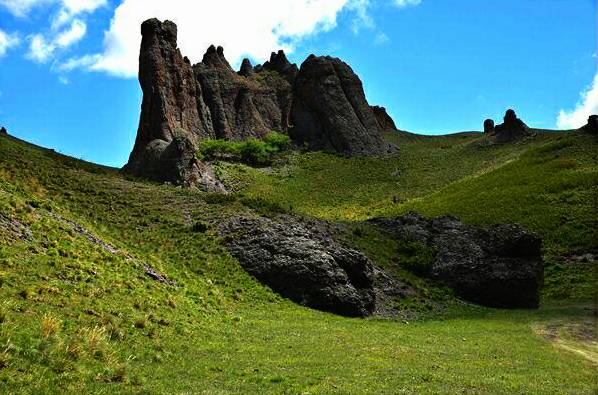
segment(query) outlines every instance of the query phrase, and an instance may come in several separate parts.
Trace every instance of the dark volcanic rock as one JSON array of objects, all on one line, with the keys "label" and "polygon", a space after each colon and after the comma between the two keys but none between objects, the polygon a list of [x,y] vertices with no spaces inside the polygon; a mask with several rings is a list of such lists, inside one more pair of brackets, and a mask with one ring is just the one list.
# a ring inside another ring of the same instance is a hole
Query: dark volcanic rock
[{"label": "dark volcanic rock", "polygon": [[[223,48],[212,45],[207,50],[201,62],[192,66],[187,58],[182,56],[177,46],[177,27],[173,22],[151,19],[144,22],[141,27],[142,39],[139,63],[139,79],[143,94],[140,122],[134,148],[124,170],[137,176],[189,186],[197,179],[195,167],[182,171],[181,165],[208,168],[196,161],[187,161],[184,157],[174,166],[171,152],[178,152],[179,142],[167,151],[174,139],[180,138],[190,143],[189,152],[202,140],[212,138],[243,140],[250,138],[261,138],[274,131],[288,133],[292,125],[295,140],[314,149],[331,149],[350,154],[382,154],[388,148],[383,144],[376,119],[366,100],[360,80],[347,65],[337,59],[311,57],[304,63],[300,72],[296,65],[290,63],[282,50],[272,54],[269,61],[262,66],[252,68],[249,60],[245,59],[238,73],[233,70],[225,57]],[[166,163],[170,164],[168,169],[159,168]]]},{"label": "dark volcanic rock", "polygon": [[9,134],[8,133],[6,128],[5,127],[1,127],[0,130],[0,134],[5,135]]},{"label": "dark volcanic rock", "polygon": [[248,58],[244,58],[241,65],[239,73],[239,75],[246,77],[251,77],[255,72],[253,68],[249,59]]},{"label": "dark volcanic rock", "polygon": [[590,115],[588,119],[588,120],[587,124],[582,127],[581,129],[586,132],[592,134],[598,134],[598,115]]},{"label": "dark volcanic rock", "polygon": [[[124,170],[132,174],[159,181],[168,181],[176,184],[193,186],[198,179],[206,181],[210,179],[199,175],[197,169],[204,166],[186,157],[176,158],[177,154],[195,152],[193,147],[199,140],[214,136],[209,111],[201,99],[200,86],[196,83],[189,60],[182,57],[176,45],[177,33],[176,25],[168,20],[162,23],[156,19],[151,19],[141,24],[142,40],[139,65],[139,79],[143,94],[141,115],[135,145]],[[192,166],[185,170],[180,170],[185,166]]]},{"label": "dark volcanic rock", "polygon": [[336,58],[310,55],[302,65],[295,81],[292,111],[292,121],[294,126],[291,132],[292,138],[301,145],[306,144],[312,149],[329,149],[348,154],[380,154],[386,151],[376,119],[372,110],[366,100],[361,81],[347,64]]},{"label": "dark volcanic rock", "polygon": [[280,294],[306,306],[347,316],[365,316],[371,314],[375,305],[375,296],[373,287],[374,269],[369,260],[360,252],[343,247],[327,235],[319,231],[316,223],[307,224],[301,223],[289,216],[284,216],[278,219],[238,217],[221,226],[220,230],[228,244],[229,251],[237,258],[246,271]]},{"label": "dark volcanic rock", "polygon": [[483,126],[484,130],[484,133],[489,134],[493,134],[495,131],[495,125],[493,120],[491,119],[486,119],[484,122]]},{"label": "dark volcanic rock", "polygon": [[287,81],[292,84],[294,81],[299,71],[296,65],[289,62],[283,50],[279,50],[277,53],[273,52],[271,53],[270,60],[264,63],[262,67],[264,69],[271,70],[275,71],[284,76]]},{"label": "dark volcanic rock", "polygon": [[496,142],[501,143],[512,142],[535,134],[530,129],[521,119],[517,118],[514,110],[508,109],[505,114],[503,123],[495,126],[494,133]]},{"label": "dark volcanic rock", "polygon": [[374,114],[379,130],[382,131],[392,130],[395,131],[397,130],[396,126],[392,118],[388,114],[385,108],[380,106],[370,106]]},{"label": "dark volcanic rock", "polygon": [[202,88],[203,99],[208,105],[212,118],[214,131],[217,138],[236,140],[242,140],[253,137],[261,138],[273,131],[285,132],[288,127],[288,120],[292,91],[292,86],[282,75],[276,72],[258,77],[251,70],[249,61],[245,62],[239,74],[235,73],[230,67],[221,48],[215,49],[212,45],[204,56],[202,62],[193,66],[196,79]]},{"label": "dark volcanic rock", "polygon": [[148,179],[161,182],[167,181],[177,185],[189,187],[197,187],[203,190],[215,192],[224,192],[225,188],[216,177],[211,167],[197,160],[195,147],[191,141],[185,137],[176,137],[169,142],[158,139],[154,140],[145,146],[144,151],[142,155],[144,159],[144,166],[141,175]]},{"label": "dark volcanic rock", "polygon": [[496,225],[486,228],[481,228],[463,224],[457,218],[449,216],[428,219],[418,214],[412,213],[393,219],[378,219],[373,221],[394,234],[397,239],[407,241],[416,241],[437,250],[436,258],[430,269],[429,275],[451,287],[463,298],[487,306],[513,308],[537,308],[539,304],[539,291],[543,281],[543,265],[541,247],[542,241],[538,236],[525,230],[518,225]]}]

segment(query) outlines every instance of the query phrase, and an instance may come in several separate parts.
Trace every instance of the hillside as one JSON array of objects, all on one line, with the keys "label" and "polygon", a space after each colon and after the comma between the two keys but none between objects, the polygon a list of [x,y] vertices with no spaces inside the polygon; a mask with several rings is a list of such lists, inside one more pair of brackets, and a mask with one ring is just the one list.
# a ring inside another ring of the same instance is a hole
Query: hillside
[{"label": "hillside", "polygon": [[[138,180],[112,169],[83,162],[4,136],[0,141],[0,392],[41,393],[113,392],[118,393],[485,393],[593,393],[595,389],[596,347],[590,306],[596,284],[593,256],[597,253],[596,230],[597,143],[594,137],[577,133],[545,133],[517,144],[487,145],[484,137],[471,134],[429,138],[387,133],[386,139],[399,145],[399,153],[384,157],[348,157],[321,152],[289,153],[263,169],[222,162],[213,164],[216,174],[235,192],[226,196]],[[215,226],[232,215],[256,212],[267,215],[283,212],[334,221],[346,227],[343,241],[365,252],[376,264],[393,269],[417,290],[417,296],[400,306],[405,312],[396,318],[345,318],[301,307],[275,294],[245,273],[216,234]],[[466,222],[480,224],[519,222],[540,234],[545,240],[546,277],[541,310],[497,310],[471,305],[396,265],[398,250],[390,237],[362,221],[375,217],[395,215],[413,210],[429,215],[456,214]]]}]

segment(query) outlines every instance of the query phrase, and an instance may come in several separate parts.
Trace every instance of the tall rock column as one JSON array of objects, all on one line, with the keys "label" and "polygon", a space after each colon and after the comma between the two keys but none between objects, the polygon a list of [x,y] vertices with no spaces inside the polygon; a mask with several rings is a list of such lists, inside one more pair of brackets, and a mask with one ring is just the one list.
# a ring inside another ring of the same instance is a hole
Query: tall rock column
[{"label": "tall rock column", "polygon": [[206,190],[206,185],[210,184],[209,168],[197,162],[194,156],[196,142],[202,139],[214,136],[210,113],[203,101],[199,84],[196,82],[190,62],[187,58],[183,58],[177,46],[177,26],[169,21],[161,22],[155,18],[144,22],[141,27],[142,41],[139,62],[139,79],[143,95],[140,120],[135,145],[124,170],[132,174],[158,181],[168,181],[176,184],[201,186]]}]

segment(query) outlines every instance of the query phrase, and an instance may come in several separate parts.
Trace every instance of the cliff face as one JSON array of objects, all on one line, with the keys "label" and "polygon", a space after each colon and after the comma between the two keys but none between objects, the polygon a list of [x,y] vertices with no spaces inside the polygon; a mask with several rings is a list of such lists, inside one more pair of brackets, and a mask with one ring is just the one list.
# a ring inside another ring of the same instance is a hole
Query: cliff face
[{"label": "cliff face", "polygon": [[[348,65],[336,58],[310,56],[299,68],[289,62],[283,51],[273,52],[267,63],[253,67],[248,59],[244,60],[239,73],[235,72],[225,58],[223,48],[210,46],[199,64],[193,65],[177,49],[177,27],[173,22],[150,19],[141,25],[142,41],[139,61],[139,79],[143,94],[140,121],[135,145],[125,169],[129,173],[159,181],[166,181],[183,185],[198,185],[205,189],[212,176],[205,178],[209,168],[188,154],[194,151],[199,141],[210,138],[242,140],[252,137],[260,138],[273,131],[288,133],[296,143],[314,149],[331,149],[347,154],[383,154],[388,150],[381,138],[381,127],[372,109],[367,103],[361,82]],[[184,152],[177,161],[175,152]]]}]

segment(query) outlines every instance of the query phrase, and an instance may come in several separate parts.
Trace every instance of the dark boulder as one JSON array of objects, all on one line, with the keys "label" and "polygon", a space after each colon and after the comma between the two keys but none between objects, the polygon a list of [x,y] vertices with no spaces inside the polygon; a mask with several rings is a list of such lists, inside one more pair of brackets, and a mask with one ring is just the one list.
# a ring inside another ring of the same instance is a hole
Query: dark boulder
[{"label": "dark boulder", "polygon": [[483,126],[484,130],[484,133],[489,134],[493,134],[495,131],[495,125],[493,120],[491,119],[486,119],[484,122]]},{"label": "dark boulder", "polygon": [[414,213],[391,219],[377,219],[373,221],[391,232],[398,240],[418,243],[436,250],[434,261],[428,269],[429,276],[453,288],[458,295],[473,302],[492,307],[515,308],[537,308],[539,304],[539,293],[543,280],[542,240],[536,235],[527,231],[518,225],[496,225],[484,228],[463,224],[456,217],[447,216],[430,219]]},{"label": "dark boulder", "polygon": [[361,252],[343,247],[332,239],[330,235],[318,229],[324,225],[317,223],[302,223],[290,216],[283,216],[277,219],[238,217],[220,226],[220,232],[224,236],[230,252],[241,264],[246,271],[281,295],[306,306],[347,316],[366,316],[372,313],[375,307],[374,278],[374,268],[368,259]]},{"label": "dark boulder", "polygon": [[588,120],[587,124],[582,127],[581,129],[586,132],[592,134],[598,134],[598,115],[590,115],[588,119]]},{"label": "dark boulder", "polygon": [[312,149],[328,149],[351,155],[358,154],[381,154],[386,152],[386,147],[383,142],[376,118],[365,97],[361,81],[349,66],[339,59],[326,56],[320,57],[311,54],[301,66],[294,85],[294,93],[291,117],[294,126],[290,135],[299,145],[306,145]]},{"label": "dark boulder", "polygon": [[0,130],[0,134],[3,135],[7,135],[8,133],[6,128],[5,127],[1,127]]},{"label": "dark boulder", "polygon": [[386,131],[390,130],[395,131],[397,130],[396,126],[393,120],[387,112],[385,108],[380,106],[370,106],[374,114],[378,127],[380,131]]},{"label": "dark boulder", "polygon": [[196,159],[196,148],[191,141],[185,137],[176,137],[169,142],[159,139],[155,139],[146,145],[142,154],[144,161],[144,166],[139,168],[137,175],[152,180],[160,182],[169,182],[173,184],[188,187],[196,187],[206,191],[217,192],[224,192],[225,188],[220,182],[215,175],[212,168],[208,165]]},{"label": "dark boulder", "polygon": [[504,143],[513,142],[534,135],[533,131],[520,119],[516,115],[515,111],[511,109],[507,110],[503,119],[503,123],[495,126],[494,132],[496,143]]}]

